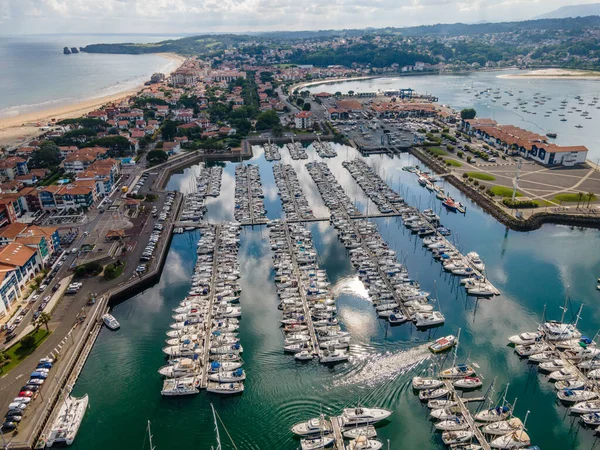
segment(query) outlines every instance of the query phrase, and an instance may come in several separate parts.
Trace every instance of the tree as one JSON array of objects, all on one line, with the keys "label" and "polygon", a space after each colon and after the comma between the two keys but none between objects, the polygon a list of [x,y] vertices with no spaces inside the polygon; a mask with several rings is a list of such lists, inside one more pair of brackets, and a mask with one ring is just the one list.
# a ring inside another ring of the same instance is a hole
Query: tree
[{"label": "tree", "polygon": [[578,192],[578,200],[577,209],[578,209],[583,198],[585,194],[582,192]]},{"label": "tree", "polygon": [[348,93],[349,96],[353,96],[355,92],[353,90],[349,90]]},{"label": "tree", "polygon": [[165,163],[168,159],[168,155],[165,151],[161,150],[153,150],[149,152],[148,151],[147,157],[146,157],[149,163],[153,165],[158,164]]},{"label": "tree", "polygon": [[49,331],[48,323],[51,321],[51,316],[49,313],[45,312],[41,312],[37,319],[39,323],[45,325],[46,331]]},{"label": "tree", "polygon": [[304,105],[304,100],[300,97],[296,99],[296,104],[301,107]]},{"label": "tree", "polygon": [[31,349],[35,347],[36,341],[35,336],[32,334],[28,334],[20,340],[20,342],[21,348],[26,349]]},{"label": "tree", "polygon": [[336,91],[334,95],[334,96],[338,98],[342,96],[342,93],[340,91]]},{"label": "tree", "polygon": [[274,110],[263,111],[257,118],[256,127],[257,130],[263,130],[270,129],[281,123],[277,114]]},{"label": "tree", "polygon": [[591,192],[588,192],[587,197],[588,195],[588,201],[587,206],[589,210],[590,204],[590,203],[595,196],[595,194]]},{"label": "tree", "polygon": [[305,111],[310,111],[311,109],[311,103],[307,102],[305,103],[304,104],[302,108]]},{"label": "tree", "polygon": [[174,138],[177,132],[177,125],[174,121],[168,120],[166,120],[163,125],[161,130],[161,134],[164,141],[172,141]]},{"label": "tree", "polygon": [[474,119],[476,116],[476,110],[472,108],[466,108],[462,110],[460,114],[461,115],[461,119],[466,120]]},{"label": "tree", "polygon": [[283,126],[280,124],[278,124],[272,127],[272,133],[274,137],[281,137],[283,134],[283,130],[284,132]]},{"label": "tree", "polygon": [[39,168],[46,168],[58,166],[60,162],[60,150],[57,144],[51,141],[45,141],[41,144],[39,149],[33,152],[32,157],[31,166]]}]

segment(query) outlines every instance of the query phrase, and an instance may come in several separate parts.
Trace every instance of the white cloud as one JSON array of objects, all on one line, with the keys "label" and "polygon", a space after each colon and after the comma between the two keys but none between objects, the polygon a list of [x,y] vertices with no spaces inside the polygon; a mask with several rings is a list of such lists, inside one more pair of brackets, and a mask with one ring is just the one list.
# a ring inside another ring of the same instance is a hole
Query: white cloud
[{"label": "white cloud", "polygon": [[[511,20],[522,20],[581,0],[464,0],[457,2],[453,0],[332,0],[328,2],[287,0],[0,0],[0,21],[5,22],[0,29],[1,34],[20,33],[91,33],[132,32],[182,33],[220,31],[236,32],[270,30],[292,30],[377,27],[384,26],[409,26],[421,24]],[[590,3],[596,0],[583,0]]]}]

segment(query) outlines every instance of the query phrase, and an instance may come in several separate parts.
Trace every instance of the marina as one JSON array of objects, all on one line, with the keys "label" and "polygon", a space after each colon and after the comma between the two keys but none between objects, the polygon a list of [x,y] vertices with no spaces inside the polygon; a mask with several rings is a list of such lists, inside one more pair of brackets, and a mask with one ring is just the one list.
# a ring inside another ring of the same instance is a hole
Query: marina
[{"label": "marina", "polygon": [[261,180],[258,167],[250,164],[251,165],[238,165],[235,172],[236,182],[235,192],[235,211],[234,216],[237,221],[243,224],[257,224],[266,222],[266,211],[263,200],[264,196]]},{"label": "marina", "polygon": [[[389,418],[394,427],[376,427],[378,440],[385,444],[389,438],[393,449],[395,443],[405,442],[407,432],[411,433],[410,445],[419,445],[423,448],[442,448],[439,433],[432,436],[422,418],[409,416],[410,404],[403,391],[399,394],[391,387],[401,385],[411,373],[397,376],[390,370],[390,382],[373,391],[354,379],[363,367],[375,364],[388,352],[399,355],[439,337],[435,330],[413,331],[415,327],[390,327],[373,325],[373,305],[354,295],[340,294],[337,285],[348,276],[358,280],[358,273],[344,252],[336,231],[326,223],[332,219],[325,216],[317,183],[313,184],[303,162],[288,161],[289,154],[282,154],[282,162],[294,167],[306,199],[318,221],[306,221],[305,226],[311,233],[321,268],[326,271],[343,325],[353,336],[349,362],[335,366],[335,372],[321,372],[320,364],[306,366],[293,358],[286,358],[281,353],[285,338],[278,326],[281,316],[276,286],[262,261],[270,261],[272,253],[269,237],[270,227],[242,227],[240,254],[242,297],[245,306],[244,321],[239,324],[240,342],[244,344],[244,368],[248,373],[243,396],[215,406],[221,414],[228,414],[227,423],[243,420],[250,413],[280,425],[275,429],[258,426],[259,432],[243,426],[231,427],[232,437],[237,443],[248,442],[248,446],[267,449],[272,439],[277,439],[283,448],[296,449],[299,444],[290,437],[289,428],[296,422],[309,417],[318,417],[321,404],[326,417],[333,417],[359,397],[369,397],[360,404],[377,405],[395,412]],[[495,285],[501,286],[503,294],[492,303],[471,304],[456,277],[449,277],[432,261],[431,254],[422,247],[420,238],[410,233],[394,216],[381,214],[358,185],[351,187],[354,180],[342,165],[346,149],[337,147],[338,156],[330,159],[329,170],[346,186],[342,190],[348,201],[345,205],[354,209],[362,216],[372,216],[382,237],[417,277],[423,291],[438,293],[434,296],[441,298],[446,324],[439,329],[442,334],[449,323],[473,322],[461,339],[468,342],[478,363],[494,357],[495,364],[505,364],[495,350],[472,342],[486,330],[496,333],[498,317],[504,318],[517,316],[521,329],[526,315],[521,317],[523,307],[512,300],[532,295],[528,289],[518,293],[492,271],[501,263],[492,249],[495,243],[478,239],[473,227],[484,227],[484,232],[502,234],[501,228],[482,220],[483,214],[459,194],[458,199],[469,206],[468,216],[444,215],[442,220],[446,226],[461,235],[461,247],[477,248]],[[179,258],[189,259],[185,252],[191,238],[196,232],[191,231],[175,237],[170,258],[166,265],[165,281],[145,297],[154,304],[176,307],[189,290],[186,284],[191,275],[182,276]],[[133,335],[130,323],[133,318],[127,311],[133,307],[145,320],[156,321],[152,312],[141,310],[142,300],[135,298],[115,308],[113,313],[122,326],[117,336],[141,344],[153,334],[146,326],[139,338]],[[190,413],[162,419],[179,427],[194,427],[198,422],[212,424],[212,417],[205,415],[207,395],[201,394],[175,409]],[[388,171],[387,179],[400,179],[402,197],[408,198],[432,195],[425,189],[421,189],[413,175],[406,178],[400,168],[416,164],[410,156],[402,156]],[[553,431],[548,435],[541,435],[540,420],[547,420],[549,412],[532,406],[532,415],[527,426],[531,440],[544,448],[552,440],[564,442],[565,437]],[[257,163],[265,192],[273,191],[276,202],[268,203],[268,219],[288,219],[280,205],[270,174],[273,167],[260,156]],[[544,392],[524,394],[525,378],[511,367],[508,374],[499,373],[499,384],[505,384],[510,374],[511,392],[519,395],[523,410],[533,397],[545,396]],[[103,403],[90,384],[93,378],[91,371],[102,361],[91,358],[77,387],[77,396],[85,389],[90,392],[92,402]],[[89,440],[91,425],[86,418],[73,448],[94,448],[95,444]],[[158,447],[168,446],[159,419],[150,414]],[[131,394],[145,392],[150,385],[157,385],[151,380],[143,380],[141,384],[127,389]],[[106,352],[109,341],[103,332],[93,352]],[[207,431],[195,430],[192,435],[210,442],[212,426],[207,426]],[[155,347],[153,354],[144,357],[156,370],[161,366]],[[534,255],[538,251],[517,235],[510,234],[511,242],[517,240]],[[277,406],[282,400],[292,404],[299,398],[305,398],[301,407],[289,408]],[[216,200],[220,202],[233,202],[233,195],[225,192]],[[121,439],[133,445],[131,433],[117,432]],[[232,175],[237,164],[229,164],[223,171]],[[517,266],[507,271],[518,283]],[[532,234],[542,237],[552,231],[551,227]],[[546,288],[559,290],[556,277]],[[370,356],[365,361],[354,357],[366,352]],[[314,385],[326,386],[326,391],[311,389]],[[155,401],[149,397],[144,403],[151,408]],[[560,428],[560,418],[551,418],[552,423]],[[114,438],[106,436],[99,441],[107,444]],[[194,442],[191,436],[181,438],[181,442]],[[360,322],[356,321],[351,311],[359,312]],[[118,413],[114,419],[130,422]],[[269,393],[277,390],[277,403]],[[516,248],[509,247],[507,255],[514,254]],[[413,194],[407,195],[405,186],[409,186]],[[505,312],[508,305],[511,312],[508,316]],[[363,219],[348,219],[359,223]],[[95,409],[88,413],[97,416]],[[171,295],[177,296],[174,304]]]}]

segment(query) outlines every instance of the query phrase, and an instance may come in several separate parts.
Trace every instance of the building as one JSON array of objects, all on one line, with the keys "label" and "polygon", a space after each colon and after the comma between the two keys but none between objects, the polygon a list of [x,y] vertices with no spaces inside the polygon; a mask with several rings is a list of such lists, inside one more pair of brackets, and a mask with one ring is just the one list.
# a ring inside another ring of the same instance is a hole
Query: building
[{"label": "building", "polygon": [[97,197],[101,198],[110,194],[113,190],[120,177],[121,169],[121,161],[110,158],[103,160],[98,160],[93,163],[84,171],[78,173],[76,180],[78,182],[92,181],[94,183]]},{"label": "building", "polygon": [[301,111],[295,115],[295,127],[298,129],[305,129],[312,128],[314,122],[312,112],[308,111]]},{"label": "building", "polygon": [[0,317],[4,317],[12,308],[15,303],[22,297],[26,284],[33,279],[42,267],[42,262],[37,251],[25,245],[17,243],[11,243],[6,245],[0,246]]},{"label": "building", "polygon": [[80,209],[87,210],[91,208],[97,199],[95,181],[76,181],[75,183],[66,185],[53,185],[47,186],[39,191],[39,196],[41,208],[45,210],[51,210],[58,211],[67,209]]},{"label": "building", "polygon": [[0,176],[1,178],[13,180],[18,175],[25,175],[29,172],[28,169],[26,160],[22,158],[18,157],[10,157],[0,160]]},{"label": "building", "polygon": [[547,142],[547,137],[512,125],[500,125],[490,119],[462,119],[461,128],[471,135],[475,136],[484,141],[490,146],[506,154],[519,155],[525,158],[530,159],[545,165],[560,165],[569,167],[586,162],[588,150],[585,146],[560,146]]}]

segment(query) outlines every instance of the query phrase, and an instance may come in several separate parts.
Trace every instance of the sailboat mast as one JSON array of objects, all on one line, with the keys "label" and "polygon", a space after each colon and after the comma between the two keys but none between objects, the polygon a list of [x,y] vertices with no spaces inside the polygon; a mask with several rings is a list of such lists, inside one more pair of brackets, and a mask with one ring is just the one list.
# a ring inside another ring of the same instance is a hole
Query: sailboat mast
[{"label": "sailboat mast", "polygon": [[562,308],[561,306],[562,312],[563,310],[561,318],[560,323],[563,323],[564,322],[564,318],[567,310],[567,304],[569,296],[569,286],[567,286],[565,298],[565,302],[563,306]]},{"label": "sailboat mast", "polygon": [[221,444],[218,426],[216,418],[216,415],[214,407],[212,403],[211,402],[211,407],[213,415],[214,423],[215,423],[215,427],[217,442],[217,446],[216,450],[220,450],[222,449]]},{"label": "sailboat mast", "polygon": [[149,438],[149,442],[150,450],[155,450],[155,447],[153,446],[151,430],[150,426],[150,422],[149,419],[147,423],[147,427]]},{"label": "sailboat mast", "polygon": [[576,328],[579,320],[581,318],[581,314],[583,306],[583,302],[580,306],[579,310],[577,314],[575,324],[574,323],[574,328]]},{"label": "sailboat mast", "polygon": [[457,335],[457,339],[454,353],[453,366],[451,367],[456,367],[457,351],[459,344],[460,335],[461,331],[461,328],[459,328]]}]

